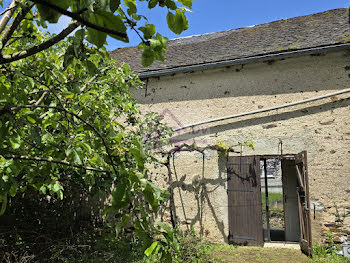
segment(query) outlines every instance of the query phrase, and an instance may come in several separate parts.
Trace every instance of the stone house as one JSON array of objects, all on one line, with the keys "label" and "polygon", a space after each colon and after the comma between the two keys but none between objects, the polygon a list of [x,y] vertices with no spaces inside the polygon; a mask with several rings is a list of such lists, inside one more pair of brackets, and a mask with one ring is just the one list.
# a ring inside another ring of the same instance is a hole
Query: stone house
[{"label": "stone house", "polygon": [[[176,218],[184,228],[194,227],[207,240],[215,242],[226,242],[249,245],[261,245],[265,242],[276,239],[291,242],[300,242],[303,250],[310,254],[311,242],[322,242],[327,231],[334,231],[336,243],[350,241],[350,47],[348,41],[350,36],[349,9],[344,8],[306,16],[293,18],[250,27],[169,40],[165,63],[156,62],[146,69],[140,63],[141,53],[136,47],[122,48],[111,52],[111,56],[119,61],[128,63],[145,83],[144,89],[133,92],[144,111],[153,111],[161,113],[170,126],[177,130],[172,139],[175,144],[185,143],[206,146],[220,143],[235,147],[237,152],[229,153],[227,158],[209,149],[204,154],[193,152],[180,152],[173,155],[173,186],[175,198]],[[269,176],[261,176],[265,161],[277,160],[281,171],[283,194],[283,213],[284,227],[275,233],[268,227],[262,207],[266,196],[264,182],[269,182]],[[153,180],[164,185],[162,176],[154,176]],[[254,148],[247,146],[247,141],[252,141]]]}]

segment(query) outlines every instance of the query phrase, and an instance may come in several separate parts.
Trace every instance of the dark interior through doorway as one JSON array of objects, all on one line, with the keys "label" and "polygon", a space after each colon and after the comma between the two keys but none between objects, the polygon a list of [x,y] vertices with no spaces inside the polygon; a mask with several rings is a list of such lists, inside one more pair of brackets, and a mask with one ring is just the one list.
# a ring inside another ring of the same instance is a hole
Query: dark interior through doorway
[{"label": "dark interior through doorway", "polygon": [[260,156],[260,169],[262,208],[262,216],[265,242],[275,241],[292,242],[300,242],[300,222],[298,206],[298,198],[297,191],[298,183],[297,172],[295,164],[295,158],[275,158]]}]

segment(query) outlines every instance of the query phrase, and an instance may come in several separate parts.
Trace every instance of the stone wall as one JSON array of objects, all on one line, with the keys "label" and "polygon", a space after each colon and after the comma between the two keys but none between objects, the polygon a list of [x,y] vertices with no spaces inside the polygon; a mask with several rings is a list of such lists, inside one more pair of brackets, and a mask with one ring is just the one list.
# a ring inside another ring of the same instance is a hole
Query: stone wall
[{"label": "stone wall", "polygon": [[[334,230],[328,226],[337,222],[336,208],[345,215],[343,222],[344,228],[349,228],[350,222],[350,173],[350,93],[302,105],[214,123],[193,128],[176,133],[173,138],[174,143],[195,143],[199,145],[217,144],[219,141],[232,146],[251,139],[254,144],[254,150],[245,146],[235,146],[244,155],[293,154],[306,150],[308,154],[310,193],[312,201],[312,230],[314,241],[321,242],[326,231]],[[330,93],[350,87],[350,53],[342,51],[325,54],[301,56],[280,60],[233,66],[224,68],[177,74],[145,80],[145,88],[134,93],[144,112],[155,111],[162,114],[171,127],[176,128],[192,123],[223,116],[266,108]],[[225,242],[228,234],[228,221],[225,160],[220,159],[216,152],[210,151],[204,157],[195,153],[181,153],[175,157],[176,176],[174,184],[178,219],[186,226],[195,226],[202,235],[215,242]],[[342,232],[344,241],[349,232]]]}]

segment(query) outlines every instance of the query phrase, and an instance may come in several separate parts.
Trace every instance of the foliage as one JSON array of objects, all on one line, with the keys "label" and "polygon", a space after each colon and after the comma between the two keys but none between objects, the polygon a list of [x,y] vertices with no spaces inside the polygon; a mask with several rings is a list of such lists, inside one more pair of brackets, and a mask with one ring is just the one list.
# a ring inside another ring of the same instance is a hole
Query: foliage
[{"label": "foliage", "polygon": [[[149,19],[142,15],[138,9],[140,5],[148,5],[149,10],[158,7],[167,9],[167,25],[174,33],[179,34],[188,28],[188,21],[185,15],[185,11],[192,7],[192,0],[182,0],[178,1],[170,0],[125,0],[123,1],[117,0],[13,0],[9,7],[3,11],[8,15],[14,19],[7,19],[4,15],[0,22],[0,47],[2,56],[0,59],[0,64],[6,64],[35,54],[57,43],[74,31],[75,29],[80,28],[81,33],[86,41],[100,48],[106,44],[107,35],[120,41],[129,42],[128,33],[128,29],[137,33],[141,41],[139,47],[143,49],[142,62],[144,66],[150,65],[155,59],[163,61],[167,39],[157,32],[155,26],[149,22]],[[36,26],[47,27],[47,23],[57,23],[59,18],[63,15],[71,17],[71,24],[57,35],[42,41],[35,47],[30,43],[23,45],[19,51],[13,44],[19,39],[36,37],[32,34]],[[80,47],[79,42],[75,42],[72,49],[66,49],[66,56],[74,56],[79,51]],[[22,34],[17,34],[18,31],[22,31]]]},{"label": "foliage", "polygon": [[319,245],[315,244],[317,245],[313,245],[313,258],[312,262],[319,263],[341,263],[350,262],[350,259],[334,253],[329,254],[326,250],[328,250],[323,246]]},{"label": "foliage", "polygon": [[163,235],[163,239],[160,242],[165,242],[169,244],[168,246],[162,246],[168,248],[169,254],[165,254],[171,256],[171,258],[161,257],[162,253],[159,253],[159,245],[159,241],[153,243],[153,245],[144,253],[148,256],[154,256],[149,258],[153,262],[193,262],[199,263],[202,262],[214,262],[210,254],[211,250],[211,246],[203,241],[198,237],[193,229],[182,234],[178,229],[172,229],[165,225],[161,224],[162,230],[166,230],[159,232]]},{"label": "foliage", "polygon": [[[72,184],[77,185],[77,191],[81,191],[89,196],[103,200],[111,193],[111,203],[104,213],[114,218],[111,222],[117,234],[124,228],[133,225],[142,241],[145,249],[152,244],[154,235],[158,233],[152,222],[152,215],[157,213],[165,198],[166,192],[161,190],[148,179],[148,165],[155,162],[155,147],[161,147],[170,131],[161,121],[161,117],[153,113],[141,118],[138,108],[130,92],[130,88],[139,88],[142,84],[136,74],[132,73],[127,64],[119,68],[109,57],[108,52],[84,45],[77,55],[78,59],[73,58],[67,66],[66,59],[66,52],[84,32],[79,30],[66,42],[62,42],[53,47],[24,60],[1,66],[0,89],[0,188],[1,215],[5,213],[7,203],[16,197],[30,198],[26,194],[34,190],[53,201],[65,198],[67,187]],[[38,38],[32,41],[32,46],[46,37],[35,28]],[[20,40],[16,43],[21,46],[25,40]]]},{"label": "foliage", "polygon": [[199,237],[197,235],[192,228],[190,232],[182,234],[179,238],[180,246],[180,253],[178,258],[178,262],[199,262],[197,263],[204,262],[217,262],[212,258],[211,254],[212,246],[206,243]]},{"label": "foliage", "polygon": [[325,245],[321,245],[317,244],[313,245],[313,262],[328,262],[337,263],[346,262],[350,262],[350,259],[337,254],[337,253],[340,249],[338,245],[334,243],[333,238],[333,233],[331,232],[327,232],[326,235]]},{"label": "foliage", "polygon": [[332,232],[327,232],[326,235],[326,241],[324,245],[322,246],[318,245],[314,245],[313,248],[314,255],[320,257],[332,256],[336,255],[339,248],[334,242],[333,240],[333,236]]},{"label": "foliage", "polygon": [[[143,49],[142,62],[145,67],[155,60],[163,60],[167,39],[157,32],[155,26],[149,23],[147,18],[139,14],[138,7],[144,1],[150,10],[157,6],[168,9],[167,23],[169,28],[178,35],[189,26],[184,12],[193,5],[191,0],[139,0],[108,0],[58,0],[13,0],[8,8],[3,10],[0,25],[0,215],[10,216],[6,206],[19,198],[27,199],[38,198],[37,194],[53,203],[54,211],[61,211],[60,201],[68,197],[72,200],[75,189],[71,185],[77,186],[77,194],[85,198],[103,201],[112,196],[104,213],[113,227],[117,236],[126,228],[133,227],[142,241],[144,250],[155,248],[164,259],[170,260],[170,249],[176,249],[176,238],[172,237],[166,224],[157,224],[166,231],[160,232],[153,223],[154,217],[166,199],[167,192],[161,190],[148,179],[148,166],[156,163],[155,149],[167,142],[165,138],[171,133],[157,114],[149,114],[142,118],[129,89],[142,87],[142,83],[126,64],[118,68],[104,48],[108,35],[121,41],[128,42],[128,29],[135,31],[141,39],[139,47]],[[41,30],[47,22],[56,24],[61,15],[72,17],[71,23],[57,35],[44,34]],[[164,238],[154,242],[154,236],[162,233]]]},{"label": "foliage", "polygon": [[253,151],[254,149],[254,143],[250,140],[246,141],[243,143],[243,145],[248,147],[252,149]]},{"label": "foliage", "polygon": [[[46,240],[40,247],[31,245],[30,241],[23,236],[25,239],[19,242],[19,237],[16,238],[18,243],[17,247],[5,250],[5,247],[0,247],[0,260],[3,262],[95,262],[117,262],[150,263],[166,262],[161,260],[161,254],[157,253],[148,256],[143,253],[143,248],[144,244],[139,240],[129,240],[117,238],[110,230],[110,228],[96,227],[95,228],[87,229],[76,233],[68,239],[57,238],[57,240],[53,240],[52,237],[45,236]],[[205,243],[197,236],[192,232],[185,235],[175,232],[179,243],[180,249],[176,251],[170,248],[171,257],[174,262],[197,262],[220,262],[212,258],[211,253],[214,246]]]}]

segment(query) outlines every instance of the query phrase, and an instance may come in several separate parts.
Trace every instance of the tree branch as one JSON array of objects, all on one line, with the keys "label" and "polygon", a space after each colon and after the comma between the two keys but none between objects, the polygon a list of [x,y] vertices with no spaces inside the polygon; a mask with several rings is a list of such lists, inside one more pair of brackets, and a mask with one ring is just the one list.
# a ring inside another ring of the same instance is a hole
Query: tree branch
[{"label": "tree branch", "polygon": [[41,104],[41,103],[44,99],[48,93],[46,90],[42,95],[35,103],[35,105],[37,105]]},{"label": "tree branch", "polygon": [[109,70],[113,67],[109,66],[105,68],[104,68],[98,73],[96,74],[92,77],[91,77],[89,81],[85,83],[85,84],[80,90],[81,93],[84,92],[84,91],[96,78],[100,76],[100,74],[104,73],[104,72]]},{"label": "tree branch", "polygon": [[176,214],[175,216],[176,211],[174,199],[174,196],[172,175],[170,164],[170,155],[168,155],[166,164],[164,165],[166,166],[168,171],[169,189],[170,196],[169,200],[170,204],[170,217],[173,229],[175,229],[176,225]]},{"label": "tree branch", "polygon": [[2,155],[5,159],[24,160],[28,161],[43,162],[53,163],[60,164],[86,170],[91,171],[105,173],[110,173],[110,171],[106,170],[99,169],[91,167],[87,167],[80,165],[73,164],[66,161],[62,161],[49,158],[39,157],[34,157],[18,155]]},{"label": "tree branch", "polygon": [[108,28],[94,24],[86,20],[80,16],[81,11],[74,13],[60,7],[45,0],[33,0],[31,1],[35,3],[44,5],[62,14],[70,17],[74,19],[82,24],[86,26],[106,33],[115,35],[124,38],[128,37],[126,36],[128,35],[124,32]]},{"label": "tree branch", "polygon": [[3,55],[0,59],[0,64],[4,64],[19,60],[35,54],[52,46],[62,40],[68,35],[76,29],[80,24],[79,22],[72,22],[68,27],[52,38],[38,45],[23,51],[17,52],[13,54],[9,55]]},{"label": "tree branch", "polygon": [[[54,88],[52,88],[45,83],[39,79],[37,77],[33,76],[27,74],[22,71],[20,71],[21,74],[32,79],[48,89],[49,92],[52,93],[57,100],[61,107],[64,108],[64,106],[62,102],[58,96],[54,91]],[[45,93],[48,92],[44,90],[40,90],[36,92],[32,92],[28,93],[28,95],[37,94],[35,93],[41,92]],[[40,104],[39,102],[37,105]]]},{"label": "tree branch", "polygon": [[0,13],[0,16],[4,15],[5,13],[14,9],[18,6],[12,4],[16,1],[12,1],[14,2],[11,2],[11,5],[5,9],[5,10]]},{"label": "tree branch", "polygon": [[83,123],[91,128],[94,132],[101,140],[106,150],[107,155],[111,163],[114,172],[117,177],[118,173],[115,164],[106,141],[102,135],[95,127],[78,115],[63,108],[58,107],[54,106],[42,105],[23,105],[21,106],[12,107],[6,106],[0,110],[0,116],[3,114],[7,113],[11,113],[18,110],[27,108],[32,109],[38,108],[53,109],[64,112],[71,115],[78,119]]},{"label": "tree branch", "polygon": [[2,33],[12,16],[14,12],[16,7],[17,7],[15,0],[12,0],[12,1],[6,10],[4,10],[1,14],[1,15],[7,12],[8,10],[8,13],[3,16],[0,21],[0,34]]},{"label": "tree branch", "polygon": [[131,28],[133,30],[134,30],[139,37],[143,43],[149,46],[150,45],[150,41],[146,41],[141,35],[137,29],[135,27],[133,23],[134,22],[130,20],[127,16],[125,12],[120,8],[121,11],[125,17],[127,22]]},{"label": "tree branch", "polygon": [[229,147],[225,148],[218,145],[209,145],[204,147],[200,147],[194,144],[191,145],[187,144],[183,144],[176,146],[168,151],[164,152],[161,153],[164,154],[174,154],[174,153],[183,151],[192,152],[194,151],[199,152],[203,154],[205,150],[215,150],[221,152],[226,152],[241,153],[236,151],[235,151],[233,147]]},{"label": "tree branch", "polygon": [[33,5],[28,5],[30,6],[23,7],[21,11],[14,19],[10,26],[9,26],[1,37],[0,41],[2,44],[2,48],[0,49],[3,49],[13,34],[16,29],[17,29],[21,22],[25,17],[28,12],[29,12]]}]

